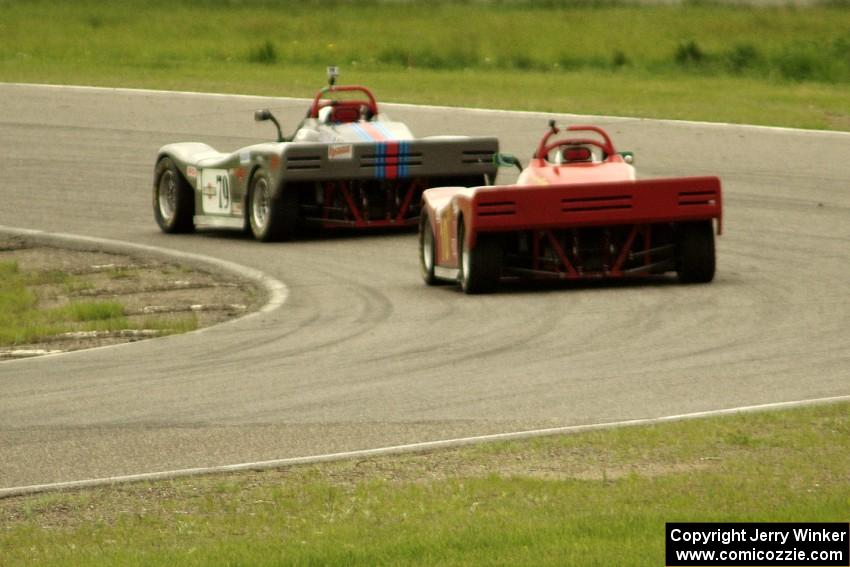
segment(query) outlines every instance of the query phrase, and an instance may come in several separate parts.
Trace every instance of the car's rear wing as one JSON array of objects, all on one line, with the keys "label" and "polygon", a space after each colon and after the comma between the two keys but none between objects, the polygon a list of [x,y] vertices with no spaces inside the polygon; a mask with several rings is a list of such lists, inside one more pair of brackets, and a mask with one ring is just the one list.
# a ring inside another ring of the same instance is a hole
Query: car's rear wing
[{"label": "car's rear wing", "polygon": [[496,186],[477,189],[472,197],[470,226],[474,232],[495,232],[534,229],[558,229],[584,227],[695,221],[717,219],[717,233],[722,233],[722,196],[720,180],[716,177],[685,177],[571,185],[525,186]]},{"label": "car's rear wing", "polygon": [[491,180],[495,179],[496,167],[493,157],[498,150],[498,139],[490,137],[465,138],[421,139],[417,140],[352,143],[303,143],[287,144],[282,153],[279,173],[286,182],[295,181],[365,179],[393,179],[487,175]]}]

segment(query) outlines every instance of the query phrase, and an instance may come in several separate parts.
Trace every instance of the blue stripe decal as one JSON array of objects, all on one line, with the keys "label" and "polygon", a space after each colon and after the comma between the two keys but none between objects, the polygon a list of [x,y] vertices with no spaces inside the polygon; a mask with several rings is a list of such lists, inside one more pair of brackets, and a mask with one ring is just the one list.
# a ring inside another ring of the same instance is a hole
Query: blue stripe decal
[{"label": "blue stripe decal", "polygon": [[389,140],[393,141],[397,139],[395,135],[388,130],[385,125],[379,122],[375,122],[371,124],[377,129]]},{"label": "blue stripe decal", "polygon": [[406,178],[408,173],[408,160],[407,156],[408,152],[408,142],[399,142],[399,178]]},{"label": "blue stripe decal", "polygon": [[[405,142],[405,146],[406,152],[409,155],[411,151],[410,144],[409,142]],[[407,176],[410,176],[409,168],[407,162],[409,158],[404,161],[406,161],[405,166],[405,172]]]},{"label": "blue stripe decal", "polygon": [[360,137],[362,140],[370,142],[375,141],[365,130],[356,123],[352,123],[353,129]]},{"label": "blue stripe decal", "polygon": [[386,144],[380,143],[376,143],[376,177],[379,179],[384,179],[386,175],[385,161],[386,149]]}]

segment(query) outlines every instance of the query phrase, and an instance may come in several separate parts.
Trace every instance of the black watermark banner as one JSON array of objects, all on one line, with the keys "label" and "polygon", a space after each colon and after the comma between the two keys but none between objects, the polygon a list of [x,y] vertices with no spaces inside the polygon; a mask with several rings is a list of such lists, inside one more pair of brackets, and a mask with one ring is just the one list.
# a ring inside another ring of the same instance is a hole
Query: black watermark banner
[{"label": "black watermark banner", "polygon": [[666,567],[730,566],[745,567],[799,566],[812,567],[850,567],[850,524],[846,523],[666,523]]}]

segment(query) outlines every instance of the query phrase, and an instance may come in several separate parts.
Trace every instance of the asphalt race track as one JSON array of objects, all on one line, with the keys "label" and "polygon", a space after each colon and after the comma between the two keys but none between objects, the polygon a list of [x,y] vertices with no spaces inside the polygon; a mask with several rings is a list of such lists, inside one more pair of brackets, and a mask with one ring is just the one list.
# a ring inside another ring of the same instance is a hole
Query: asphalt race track
[{"label": "asphalt race track", "polygon": [[[570,123],[591,122],[608,127],[618,148],[635,152],[640,177],[719,174],[725,185],[725,235],[718,240],[718,274],[711,285],[681,286],[671,280],[632,285],[514,286],[490,296],[465,296],[453,287],[427,288],[419,279],[415,233],[390,234],[263,244],[237,234],[213,232],[174,237],[160,233],[150,212],[152,172],[157,149],[168,142],[196,140],[225,151],[274,137],[272,126],[253,122],[253,109],[271,106],[289,133],[304,114],[306,101],[223,96],[6,85],[0,85],[0,225],[109,238],[210,256],[262,270],[288,285],[288,300],[281,308],[208,331],[124,346],[0,364],[0,488],[321,454],[527,429],[606,422],[850,394],[850,134],[624,119],[559,116]],[[385,105],[382,110],[407,122],[418,136],[455,133],[499,136],[504,148],[527,160],[546,126],[547,115]],[[511,182],[516,174],[506,169],[500,181]]]}]

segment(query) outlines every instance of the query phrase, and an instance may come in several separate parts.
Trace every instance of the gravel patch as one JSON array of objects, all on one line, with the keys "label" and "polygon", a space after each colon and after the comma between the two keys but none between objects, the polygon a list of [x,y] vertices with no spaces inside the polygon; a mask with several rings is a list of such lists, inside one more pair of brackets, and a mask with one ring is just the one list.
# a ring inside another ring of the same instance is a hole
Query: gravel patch
[{"label": "gravel patch", "polygon": [[0,262],[16,262],[19,272],[34,273],[37,280],[44,280],[31,288],[37,296],[39,309],[56,309],[77,301],[116,301],[122,304],[129,326],[122,330],[66,332],[43,338],[37,342],[14,344],[0,344],[0,361],[142,340],[171,333],[145,327],[152,319],[182,321],[194,319],[188,326],[200,328],[217,324],[259,309],[264,301],[264,292],[253,282],[237,278],[231,273],[208,271],[162,260],[151,256],[60,248],[29,241],[25,238],[0,236]]}]

